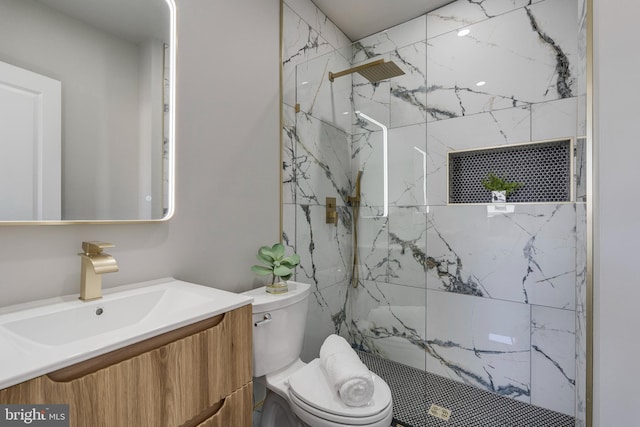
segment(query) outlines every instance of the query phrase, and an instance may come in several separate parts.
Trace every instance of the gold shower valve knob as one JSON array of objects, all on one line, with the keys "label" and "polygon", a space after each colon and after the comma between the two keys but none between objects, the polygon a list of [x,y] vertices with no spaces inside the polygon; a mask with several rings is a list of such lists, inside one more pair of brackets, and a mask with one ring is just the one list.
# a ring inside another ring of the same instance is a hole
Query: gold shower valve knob
[{"label": "gold shower valve knob", "polygon": [[332,224],[337,225],[338,221],[338,217],[336,209],[336,197],[326,197],[326,224]]}]

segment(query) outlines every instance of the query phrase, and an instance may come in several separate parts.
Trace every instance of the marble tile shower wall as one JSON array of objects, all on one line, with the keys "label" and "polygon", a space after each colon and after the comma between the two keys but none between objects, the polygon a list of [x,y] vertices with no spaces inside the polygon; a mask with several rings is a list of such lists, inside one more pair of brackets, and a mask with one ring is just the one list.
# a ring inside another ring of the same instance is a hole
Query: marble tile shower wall
[{"label": "marble tile shower wall", "polygon": [[[301,255],[301,263],[296,272],[296,279],[313,285],[302,359],[308,361],[317,356],[324,338],[335,331],[336,325],[344,322],[345,291],[350,271],[352,248],[351,217],[344,200],[352,190],[350,159],[351,153],[350,120],[341,113],[351,108],[349,98],[351,83],[349,78],[337,81],[334,90],[343,93],[333,101],[327,78],[328,70],[348,68],[351,42],[310,0],[285,0],[283,7],[283,126],[282,132],[283,150],[283,241]],[[338,225],[325,224],[325,200],[326,196],[337,197],[339,218]],[[301,112],[295,113],[295,103],[300,103]],[[340,116],[334,112],[340,108]]]},{"label": "marble tile shower wall", "polygon": [[[584,134],[584,56],[577,40],[581,0],[462,0],[352,44],[309,0],[286,0],[284,7],[284,113],[283,142],[284,240],[302,256],[296,279],[314,285],[303,358],[313,358],[326,334],[338,332],[363,349],[406,364],[526,402],[572,415],[582,412],[583,392],[576,394],[576,367],[583,366],[584,351],[576,351],[576,310],[583,315],[581,299],[575,295],[584,285],[584,196],[579,138]],[[510,215],[490,215],[485,205],[447,205],[447,151],[570,137],[577,138],[575,203],[547,204],[518,204]],[[396,62],[407,74],[374,85],[356,74],[329,82],[326,75],[380,57]],[[357,171],[362,171],[362,204],[358,227],[361,286],[350,288],[353,213],[345,201],[353,192]],[[389,216],[383,217],[381,128],[353,113],[358,110],[388,126]],[[338,226],[325,223],[325,196],[338,198]],[[471,30],[467,36],[457,36],[460,28]]]}]

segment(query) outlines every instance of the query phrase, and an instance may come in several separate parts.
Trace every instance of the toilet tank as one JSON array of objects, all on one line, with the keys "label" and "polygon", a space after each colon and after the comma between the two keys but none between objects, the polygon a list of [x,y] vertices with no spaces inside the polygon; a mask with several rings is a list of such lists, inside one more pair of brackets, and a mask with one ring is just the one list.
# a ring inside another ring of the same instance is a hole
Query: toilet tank
[{"label": "toilet tank", "polygon": [[292,281],[288,281],[289,292],[278,294],[266,293],[265,286],[242,293],[255,298],[252,304],[253,338],[253,376],[258,377],[275,372],[286,367],[298,359],[302,350],[308,306],[308,299],[311,289],[310,285]]}]

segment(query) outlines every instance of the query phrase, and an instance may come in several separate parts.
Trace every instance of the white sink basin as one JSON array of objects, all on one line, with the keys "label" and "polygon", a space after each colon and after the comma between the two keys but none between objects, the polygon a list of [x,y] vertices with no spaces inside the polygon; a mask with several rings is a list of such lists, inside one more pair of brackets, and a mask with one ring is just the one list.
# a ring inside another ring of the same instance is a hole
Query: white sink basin
[{"label": "white sink basin", "polygon": [[108,352],[128,345],[251,303],[251,297],[168,278],[154,281],[122,286],[104,290],[102,299],[89,302],[80,301],[75,295],[13,306],[0,309],[0,389]]}]

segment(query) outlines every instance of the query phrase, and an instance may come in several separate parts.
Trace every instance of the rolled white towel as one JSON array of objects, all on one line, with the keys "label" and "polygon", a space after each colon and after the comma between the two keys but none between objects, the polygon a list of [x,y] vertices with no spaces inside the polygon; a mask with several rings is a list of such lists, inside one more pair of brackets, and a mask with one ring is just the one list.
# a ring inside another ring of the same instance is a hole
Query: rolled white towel
[{"label": "rolled white towel", "polygon": [[324,342],[320,350],[320,360],[329,381],[338,393],[342,401],[349,406],[363,406],[369,403],[373,395],[374,389],[373,378],[370,371],[361,361],[358,356],[345,339],[332,333]]},{"label": "rolled white towel", "polygon": [[335,334],[330,334],[324,341],[320,349],[319,355],[321,360],[326,359],[329,355],[337,353],[354,353],[357,358],[357,356],[349,343],[344,338],[340,336]]}]

